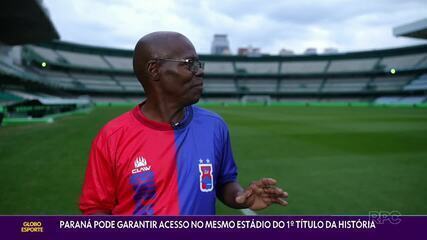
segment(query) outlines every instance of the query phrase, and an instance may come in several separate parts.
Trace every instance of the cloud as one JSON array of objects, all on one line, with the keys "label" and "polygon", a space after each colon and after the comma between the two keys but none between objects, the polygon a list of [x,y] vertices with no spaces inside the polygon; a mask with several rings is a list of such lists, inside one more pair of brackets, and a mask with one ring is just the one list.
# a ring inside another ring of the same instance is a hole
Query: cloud
[{"label": "cloud", "polygon": [[321,49],[328,47],[335,47],[342,51],[353,51],[402,46],[425,43],[424,41],[393,37],[392,32],[393,27],[423,18],[427,15],[427,2],[421,1],[380,0],[364,2],[354,0],[294,1],[275,1],[263,2],[252,0],[227,0],[223,1],[207,0],[161,0],[151,1],[129,0],[81,0],[65,1],[45,0],[53,21],[63,40],[102,46],[126,48],[131,49],[140,37],[152,31],[169,30],[181,32],[192,40],[198,52],[209,53],[214,33],[228,33],[232,51],[236,52],[237,48],[250,45],[261,48],[264,53],[277,54],[282,47],[300,52],[309,47]]}]

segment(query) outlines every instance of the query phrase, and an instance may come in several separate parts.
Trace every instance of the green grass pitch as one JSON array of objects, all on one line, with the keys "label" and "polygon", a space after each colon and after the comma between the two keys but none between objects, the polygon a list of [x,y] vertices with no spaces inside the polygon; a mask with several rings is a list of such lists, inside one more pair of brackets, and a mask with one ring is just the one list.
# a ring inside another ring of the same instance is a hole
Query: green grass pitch
[{"label": "green grass pitch", "polygon": [[[427,214],[427,109],[421,108],[341,107],[228,106],[230,107],[209,107],[224,117],[230,128],[233,149],[236,161],[239,167],[239,180],[244,186],[261,177],[275,177],[290,196],[288,207],[275,206],[258,214],[290,214],[295,215],[328,214],[358,214],[367,215],[371,211],[398,211],[403,214]],[[97,107],[91,113],[64,117],[51,124],[40,124],[0,127],[0,214],[80,214],[77,205],[91,141],[101,127],[109,120],[130,109],[130,107]],[[218,203],[217,214],[241,214],[239,211],[227,208]]]}]

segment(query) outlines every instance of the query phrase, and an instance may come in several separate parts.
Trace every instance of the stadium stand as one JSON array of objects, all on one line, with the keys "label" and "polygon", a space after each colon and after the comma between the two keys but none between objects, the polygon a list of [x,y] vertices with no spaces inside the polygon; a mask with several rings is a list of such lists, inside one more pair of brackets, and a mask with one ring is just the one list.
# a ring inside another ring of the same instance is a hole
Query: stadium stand
[{"label": "stadium stand", "polygon": [[66,63],[76,66],[86,67],[101,68],[105,68],[103,69],[109,68],[109,66],[105,60],[103,59],[101,55],[92,54],[80,53],[76,53],[68,51],[57,50],[56,53],[64,59]]},{"label": "stadium stand", "polygon": [[331,62],[327,71],[328,73],[335,72],[333,73],[346,72],[368,72],[374,69],[375,63],[379,60],[376,58],[367,58],[365,59],[353,59],[337,60],[331,61]]},{"label": "stadium stand", "polygon": [[55,87],[66,89],[74,89],[72,88],[83,87],[77,81],[70,76],[67,72],[63,71],[53,71],[55,70],[48,71],[44,70],[46,69],[31,68],[30,71],[34,72],[39,75],[42,79],[44,79],[46,83]]},{"label": "stadium stand", "polygon": [[213,61],[211,62],[207,62],[205,66],[205,72],[208,74],[233,74],[234,72],[234,67],[232,62],[219,62]]},{"label": "stadium stand", "polygon": [[313,61],[309,60],[307,61],[288,61],[282,62],[281,66],[281,70],[280,73],[283,74],[290,74],[297,73],[302,74],[317,73],[321,73],[325,72],[325,70],[328,64],[328,61],[324,60],[318,61]]},{"label": "stadium stand", "polygon": [[213,79],[205,79],[204,82],[204,92],[209,93],[233,93],[237,92],[237,88],[235,83],[234,81],[230,81],[230,79],[219,79],[215,78]]},{"label": "stadium stand", "polygon": [[276,74],[278,73],[278,69],[279,63],[277,62],[236,62],[236,71],[240,73],[257,74]]},{"label": "stadium stand", "polygon": [[[358,99],[364,101],[371,101],[389,96],[412,97],[421,101],[427,90],[427,44],[408,47],[370,51],[323,55],[263,56],[258,57],[203,55],[199,56],[205,63],[204,93],[203,98],[211,100],[217,98],[238,100],[247,95],[269,95],[274,100],[281,100],[298,98],[323,100],[332,99]],[[72,96],[89,95],[96,101],[127,101],[140,98],[144,93],[132,70],[132,51],[126,50],[90,46],[58,41],[54,41],[49,43],[22,45],[21,62],[0,60],[0,71],[21,80],[36,82],[45,88],[61,90]]]},{"label": "stadium stand", "polygon": [[427,74],[424,74],[419,77],[415,79],[405,86],[404,89],[405,91],[418,90],[427,90]]},{"label": "stadium stand", "polygon": [[[204,93],[201,101],[227,101],[232,102],[244,100],[265,99],[276,101],[365,101],[383,104],[391,102],[413,104],[425,102],[427,90],[427,44],[422,45],[380,50],[314,55],[297,55],[279,56],[265,55],[249,56],[217,55],[199,55],[205,63]],[[133,51],[129,50],[91,46],[61,41],[41,1],[29,1],[21,3],[10,1],[3,4],[0,12],[7,17],[3,19],[5,28],[0,35],[0,102],[19,101],[25,99],[62,97],[77,99],[80,95],[88,96],[95,102],[116,102],[139,101],[144,97],[144,91],[134,75],[132,64]],[[426,39],[427,19],[418,22],[398,27],[393,31],[396,36],[408,36]],[[24,22],[37,22],[33,25],[21,24]]]},{"label": "stadium stand", "polygon": [[238,83],[238,87],[242,92],[255,93],[269,93],[271,94],[277,92],[277,82],[279,81],[272,79],[238,79],[237,82]]},{"label": "stadium stand", "polygon": [[119,70],[133,71],[132,70],[132,59],[128,57],[110,56],[104,56],[104,59],[110,64],[112,68]]},{"label": "stadium stand", "polygon": [[422,103],[426,101],[427,97],[422,97],[424,96],[418,97],[405,97],[395,96],[392,96],[388,97],[381,97],[377,98],[374,102],[375,104],[386,105],[390,105],[394,104],[394,105],[398,104],[403,105],[410,105]]},{"label": "stadium stand", "polygon": [[34,53],[35,54],[48,61],[49,62],[58,62],[58,63],[62,62],[66,63],[66,60],[59,55],[54,49],[44,48],[36,46],[32,46],[31,49]]},{"label": "stadium stand", "polygon": [[394,67],[397,71],[402,70],[415,69],[419,66],[417,65],[421,63],[427,58],[427,54],[425,53],[422,53],[418,54],[407,54],[399,56],[386,57],[381,60],[380,65],[384,67],[385,69],[389,70]]},{"label": "stadium stand", "polygon": [[393,76],[389,77],[385,76],[379,77],[374,78],[370,85],[371,86],[377,91],[393,91],[398,92],[402,90],[407,83],[415,77],[414,75],[409,75],[407,76]]},{"label": "stadium stand", "polygon": [[123,87],[124,91],[129,92],[143,93],[143,90],[140,84],[136,78],[137,77],[131,76],[114,76],[114,79]]},{"label": "stadium stand", "polygon": [[113,91],[121,91],[123,90],[121,86],[108,75],[79,73],[73,73],[72,72],[71,77],[75,79],[86,89],[90,89],[96,91],[110,90]]},{"label": "stadium stand", "polygon": [[285,79],[280,82],[279,92],[282,93],[311,93],[313,94],[319,92],[323,79]]},{"label": "stadium stand", "polygon": [[417,104],[425,102],[425,101],[427,98],[425,97],[404,97],[402,98],[401,98],[399,103],[402,104]]},{"label": "stadium stand", "polygon": [[323,86],[321,90],[323,92],[362,92],[366,90],[367,88],[367,83],[368,83],[370,79],[368,78],[339,78],[335,79],[328,79]]},{"label": "stadium stand", "polygon": [[0,101],[2,104],[6,104],[23,100],[23,98],[14,94],[10,93],[11,92],[0,91]]}]

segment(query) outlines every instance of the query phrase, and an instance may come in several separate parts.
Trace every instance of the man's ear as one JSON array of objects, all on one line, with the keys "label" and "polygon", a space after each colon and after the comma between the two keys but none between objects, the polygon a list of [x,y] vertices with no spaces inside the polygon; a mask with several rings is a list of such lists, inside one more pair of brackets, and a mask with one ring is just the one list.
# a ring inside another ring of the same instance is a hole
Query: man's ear
[{"label": "man's ear", "polygon": [[150,60],[146,65],[147,72],[153,80],[158,81],[159,79],[159,66],[158,61],[152,60]]}]

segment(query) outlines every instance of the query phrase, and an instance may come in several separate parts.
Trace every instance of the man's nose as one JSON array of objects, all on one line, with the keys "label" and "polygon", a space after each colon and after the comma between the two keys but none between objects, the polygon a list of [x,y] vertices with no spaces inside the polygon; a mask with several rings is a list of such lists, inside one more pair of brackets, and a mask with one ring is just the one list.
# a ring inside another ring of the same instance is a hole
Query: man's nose
[{"label": "man's nose", "polygon": [[198,77],[204,77],[204,69],[203,68],[199,68],[195,74],[194,75]]}]

